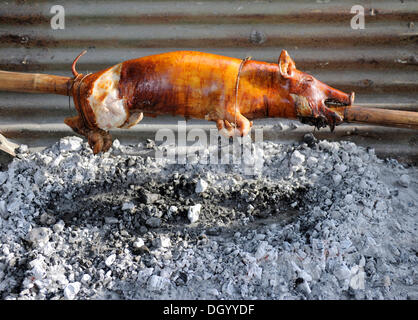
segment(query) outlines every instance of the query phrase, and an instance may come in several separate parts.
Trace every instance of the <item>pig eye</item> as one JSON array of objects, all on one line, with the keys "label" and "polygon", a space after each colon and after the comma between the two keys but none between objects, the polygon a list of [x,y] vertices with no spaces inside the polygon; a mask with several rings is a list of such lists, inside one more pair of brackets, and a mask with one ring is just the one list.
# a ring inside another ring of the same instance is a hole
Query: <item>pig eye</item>
[{"label": "pig eye", "polygon": [[307,82],[312,82],[313,80],[313,78],[311,77],[305,77],[304,81],[305,80]]}]

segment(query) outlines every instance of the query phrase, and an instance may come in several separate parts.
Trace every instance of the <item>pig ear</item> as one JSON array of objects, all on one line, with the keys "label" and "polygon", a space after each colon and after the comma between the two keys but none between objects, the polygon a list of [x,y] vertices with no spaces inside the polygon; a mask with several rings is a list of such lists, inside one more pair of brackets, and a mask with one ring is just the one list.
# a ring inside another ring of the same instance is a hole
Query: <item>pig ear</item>
[{"label": "pig ear", "polygon": [[290,78],[293,74],[294,70],[296,70],[295,64],[291,57],[288,54],[286,50],[282,50],[278,61],[280,73],[282,77],[286,78]]}]

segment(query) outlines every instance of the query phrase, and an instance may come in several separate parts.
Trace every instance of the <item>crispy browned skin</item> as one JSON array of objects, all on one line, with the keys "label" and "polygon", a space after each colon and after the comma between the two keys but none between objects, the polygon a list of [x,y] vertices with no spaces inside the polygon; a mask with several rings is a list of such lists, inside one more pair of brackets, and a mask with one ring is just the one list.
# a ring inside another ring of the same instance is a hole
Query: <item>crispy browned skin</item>
[{"label": "crispy browned skin", "polygon": [[[332,128],[343,120],[339,114],[327,108],[326,101],[350,106],[354,97],[332,88],[305,73],[297,70],[294,63],[284,49],[277,64],[250,60],[246,61],[239,59],[205,53],[189,51],[170,52],[122,62],[119,83],[119,97],[125,101],[125,107],[129,114],[141,112],[146,116],[156,116],[166,114],[216,121],[218,129],[226,129],[227,135],[247,135],[252,124],[249,120],[260,118],[277,117],[294,119],[298,118],[305,122],[321,127],[328,124]],[[76,78],[72,90],[76,106],[81,117],[66,119],[66,123],[78,132],[86,136],[95,153],[108,150],[111,140],[109,133],[98,129],[94,114],[87,100],[90,94],[95,80],[107,69],[85,77],[76,74],[75,67],[73,71]],[[104,137],[101,142],[97,136]]]},{"label": "crispy browned skin", "polygon": [[244,134],[248,133],[249,127],[244,118],[251,119],[273,117],[296,118],[296,113],[293,102],[289,100],[288,87],[281,79],[277,64],[254,61],[246,61],[241,70],[237,97],[235,92],[238,73],[242,60],[210,54],[205,54],[185,51],[158,55],[127,61],[123,63],[119,85],[120,96],[127,99],[127,105],[130,110],[142,111],[147,116],[155,116],[163,114],[181,115],[187,118],[193,118],[204,119],[213,121],[226,120],[231,123],[237,122],[238,127],[243,128]]}]

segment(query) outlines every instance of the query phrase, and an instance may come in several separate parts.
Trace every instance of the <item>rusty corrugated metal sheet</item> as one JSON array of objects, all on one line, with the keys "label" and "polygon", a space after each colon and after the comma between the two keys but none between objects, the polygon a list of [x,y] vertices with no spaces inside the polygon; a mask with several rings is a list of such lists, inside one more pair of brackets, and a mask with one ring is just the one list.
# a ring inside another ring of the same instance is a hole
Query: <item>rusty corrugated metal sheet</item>
[{"label": "rusty corrugated metal sheet", "polygon": [[[39,72],[70,76],[70,63],[82,49],[88,48],[89,52],[79,62],[77,70],[93,72],[125,60],[151,54],[182,49],[204,51],[242,58],[250,56],[257,60],[276,61],[281,50],[285,48],[295,60],[298,68],[312,74],[328,84],[347,92],[356,91],[356,104],[418,111],[417,44],[418,1],[336,1],[328,0],[306,1],[75,1],[62,3],[65,9],[65,30],[52,30],[50,24],[50,9],[57,1],[25,1],[20,0],[0,3],[0,69],[12,71]],[[68,108],[68,98],[58,96],[9,93],[0,92],[0,133],[33,146],[46,144],[72,132],[61,121],[75,111]],[[336,137],[321,131],[320,135],[328,138],[347,139],[346,132],[351,130],[350,139],[373,146],[382,153],[403,153],[418,157],[417,138],[415,131],[372,127],[345,126],[338,128]],[[129,140],[150,137],[158,126],[174,124],[177,119],[164,118],[148,119],[129,131],[116,131],[116,137]],[[292,133],[277,133],[272,129],[277,119],[256,122],[266,128],[266,137],[283,139],[287,136],[296,139],[305,132],[312,131],[310,127],[302,126]],[[365,7],[365,30],[354,30],[349,26],[353,15],[350,10],[356,3]],[[191,121],[195,125],[214,126],[203,121]],[[401,144],[394,141],[400,138]]]}]

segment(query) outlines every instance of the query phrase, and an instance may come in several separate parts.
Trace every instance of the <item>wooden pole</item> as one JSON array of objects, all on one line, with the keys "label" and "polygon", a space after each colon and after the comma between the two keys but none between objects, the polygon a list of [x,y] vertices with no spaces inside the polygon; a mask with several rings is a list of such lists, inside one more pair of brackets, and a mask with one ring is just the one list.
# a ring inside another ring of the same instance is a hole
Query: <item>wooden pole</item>
[{"label": "wooden pole", "polygon": [[[10,91],[36,93],[47,93],[63,95],[67,96],[70,95],[69,88],[74,78],[69,77],[44,74],[37,74],[2,71],[0,70],[0,91]],[[344,122],[351,123],[358,123],[371,124],[383,126],[407,128],[414,129],[418,129],[418,112],[414,112],[373,108],[366,108],[358,106],[349,106],[345,107],[336,107],[332,109],[338,112],[344,118]]]},{"label": "wooden pole", "polygon": [[[4,152],[9,155],[8,156],[7,158],[10,159],[10,156],[15,157],[15,150],[18,146],[18,145],[7,140],[4,136],[0,134],[0,159],[3,160],[2,152]],[[1,166],[1,162],[0,164]]]},{"label": "wooden pole", "polygon": [[379,125],[381,126],[396,127],[414,129],[418,130],[418,112],[395,110],[384,109],[376,108],[369,108],[357,106],[348,106],[346,107],[337,107],[332,109],[336,111],[343,116],[344,122],[351,123],[358,123]]},{"label": "wooden pole", "polygon": [[18,92],[41,93],[47,93],[63,95],[71,95],[69,91],[69,87],[71,84],[72,78],[68,77],[33,73],[26,73],[2,71],[0,69],[0,91],[13,91]]}]

